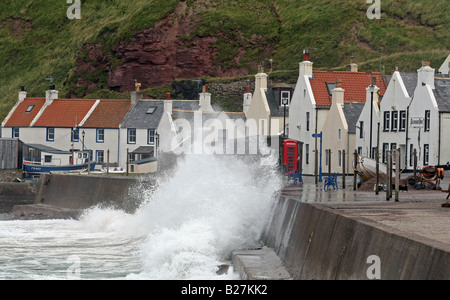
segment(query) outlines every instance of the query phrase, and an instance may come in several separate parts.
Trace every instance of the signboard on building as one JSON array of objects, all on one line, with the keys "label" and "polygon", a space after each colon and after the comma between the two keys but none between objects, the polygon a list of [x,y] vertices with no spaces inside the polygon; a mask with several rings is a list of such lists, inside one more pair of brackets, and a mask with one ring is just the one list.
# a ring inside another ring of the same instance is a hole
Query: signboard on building
[{"label": "signboard on building", "polygon": [[424,126],[424,118],[422,117],[411,117],[410,120],[410,127],[415,128],[423,128]]}]

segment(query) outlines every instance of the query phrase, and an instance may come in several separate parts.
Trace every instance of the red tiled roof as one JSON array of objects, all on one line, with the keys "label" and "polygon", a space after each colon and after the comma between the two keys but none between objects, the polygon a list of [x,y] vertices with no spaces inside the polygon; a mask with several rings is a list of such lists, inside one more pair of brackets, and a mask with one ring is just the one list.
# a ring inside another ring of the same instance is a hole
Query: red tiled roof
[{"label": "red tiled roof", "polygon": [[[42,107],[45,103],[45,98],[25,98],[18,106],[5,125],[5,127],[28,127]],[[29,112],[25,111],[32,105],[34,105],[33,109]]]},{"label": "red tiled roof", "polygon": [[100,102],[86,122],[83,125],[83,127],[100,128],[118,128],[124,117],[128,111],[130,107],[130,100],[122,99],[109,99],[107,100],[101,100]]},{"label": "red tiled roof", "polygon": [[339,77],[342,81],[342,87],[345,91],[344,96],[344,102],[358,102],[365,103],[366,99],[366,89],[371,83],[372,76],[377,77],[377,86],[381,87],[380,94],[384,95],[386,88],[379,72],[370,73],[360,72],[338,71],[313,71],[314,79],[310,79],[311,86],[315,99],[317,105],[322,106],[331,106],[331,97],[328,91],[326,83],[334,83]]},{"label": "red tiled roof", "polygon": [[96,100],[90,99],[55,99],[45,110],[39,119],[33,126],[40,127],[73,127],[81,122],[86,115],[92,107]]}]

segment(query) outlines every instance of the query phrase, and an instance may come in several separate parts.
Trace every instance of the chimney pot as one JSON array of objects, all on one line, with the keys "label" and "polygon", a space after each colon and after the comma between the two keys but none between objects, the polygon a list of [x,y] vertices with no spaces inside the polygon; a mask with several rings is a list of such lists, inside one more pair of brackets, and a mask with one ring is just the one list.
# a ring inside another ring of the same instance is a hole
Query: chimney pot
[{"label": "chimney pot", "polygon": [[171,100],[171,94],[172,93],[168,92],[166,94],[166,100]]},{"label": "chimney pot", "polygon": [[308,50],[304,50],[303,53],[304,57],[304,61],[309,61],[310,59],[309,55],[309,51]]},{"label": "chimney pot", "polygon": [[337,88],[341,88],[342,86],[342,80],[339,78],[336,79],[335,87]]},{"label": "chimney pot", "polygon": [[250,93],[250,87],[248,84],[245,89],[245,93],[247,94]]},{"label": "chimney pot", "polygon": [[372,76],[371,81],[371,85],[374,86],[376,85],[376,77],[374,76]]}]

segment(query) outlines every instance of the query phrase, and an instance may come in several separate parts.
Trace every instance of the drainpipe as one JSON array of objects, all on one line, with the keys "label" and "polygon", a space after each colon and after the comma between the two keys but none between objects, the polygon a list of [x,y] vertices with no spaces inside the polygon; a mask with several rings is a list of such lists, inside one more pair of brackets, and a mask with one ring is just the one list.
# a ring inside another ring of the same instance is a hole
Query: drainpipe
[{"label": "drainpipe", "polygon": [[120,126],[118,129],[118,146],[117,150],[118,148],[117,155],[117,165],[119,168],[120,164]]},{"label": "drainpipe", "polygon": [[[318,151],[317,146],[318,148],[317,142],[317,138],[315,138],[315,183],[317,186],[318,182]],[[318,109],[316,105],[315,110],[316,114],[315,115],[315,134],[317,134],[318,124]]]},{"label": "drainpipe", "polygon": [[408,166],[408,146],[409,136],[408,138],[409,130],[409,112],[410,106],[413,100],[414,96],[414,94],[411,98],[409,105],[407,106],[407,110],[406,123],[407,121],[406,127],[406,131],[405,150],[405,168],[409,167]]},{"label": "drainpipe", "polygon": [[439,122],[438,139],[438,162],[437,164],[439,167],[440,163],[440,156],[441,140],[441,114],[443,113],[439,112]]}]

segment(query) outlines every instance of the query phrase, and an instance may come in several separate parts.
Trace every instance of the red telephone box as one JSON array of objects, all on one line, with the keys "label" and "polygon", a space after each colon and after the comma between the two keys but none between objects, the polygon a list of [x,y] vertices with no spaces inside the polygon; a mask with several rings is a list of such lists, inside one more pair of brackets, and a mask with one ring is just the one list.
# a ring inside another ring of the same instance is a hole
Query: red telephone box
[{"label": "red telephone box", "polygon": [[286,139],[288,140],[284,140],[283,145],[283,163],[286,167],[287,172],[297,171],[298,167],[298,159],[299,155],[298,150],[298,145],[296,140]]}]

